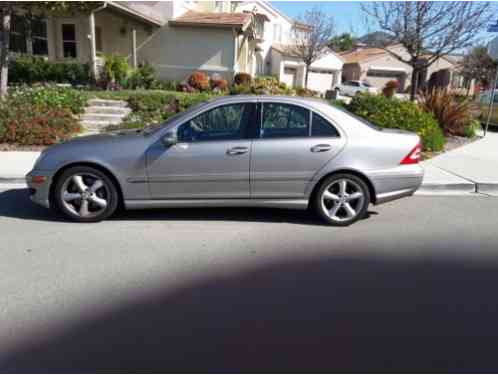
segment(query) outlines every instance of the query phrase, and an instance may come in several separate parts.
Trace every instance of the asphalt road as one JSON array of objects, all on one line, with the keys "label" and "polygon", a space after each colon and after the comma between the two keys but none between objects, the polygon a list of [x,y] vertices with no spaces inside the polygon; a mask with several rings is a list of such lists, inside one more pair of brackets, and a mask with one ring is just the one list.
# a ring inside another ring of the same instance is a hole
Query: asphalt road
[{"label": "asphalt road", "polygon": [[396,371],[498,371],[496,348],[498,341],[498,198],[485,197],[414,197],[371,208],[369,217],[348,228],[326,227],[305,212],[267,209],[176,209],[125,213],[100,224],[76,224],[60,221],[48,211],[28,202],[25,189],[13,188],[0,192],[0,372],[185,371]]}]

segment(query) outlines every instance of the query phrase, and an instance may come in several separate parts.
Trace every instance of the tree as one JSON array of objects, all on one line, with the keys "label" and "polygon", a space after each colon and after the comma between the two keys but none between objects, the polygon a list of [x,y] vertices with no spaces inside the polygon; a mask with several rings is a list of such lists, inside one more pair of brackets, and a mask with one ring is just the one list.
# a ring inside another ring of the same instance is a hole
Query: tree
[{"label": "tree", "polygon": [[306,67],[305,80],[305,88],[307,88],[308,83],[309,69],[312,64],[330,51],[328,47],[329,42],[334,35],[334,19],[316,7],[311,10],[305,12],[304,17],[299,17],[299,27],[294,27],[294,32],[295,44],[289,47],[291,53],[303,61]]},{"label": "tree", "polygon": [[330,39],[328,46],[332,50],[337,52],[341,52],[348,51],[352,49],[355,42],[355,41],[351,34],[349,33],[344,33],[342,34],[334,37]]},{"label": "tree", "polygon": [[473,48],[464,56],[461,65],[461,73],[464,78],[469,81],[475,79],[478,83],[484,87],[488,87],[493,81],[497,65],[488,54],[486,47],[481,45]]},{"label": "tree", "polygon": [[0,15],[1,19],[0,28],[0,42],[1,46],[0,55],[0,97],[5,96],[7,92],[8,80],[8,71],[10,44],[10,36],[12,15],[17,12],[21,15],[26,24],[26,29],[29,34],[30,30],[30,20],[36,17],[45,17],[49,15],[68,15],[76,13],[89,13],[94,9],[102,5],[103,2],[67,1],[27,1],[23,2],[13,1],[2,1],[0,4]]},{"label": "tree", "polygon": [[490,2],[474,2],[462,1],[440,2],[433,1],[395,2],[376,2],[360,4],[363,12],[383,31],[390,35],[392,42],[401,44],[406,50],[409,57],[402,56],[386,45],[380,47],[396,59],[412,67],[411,91],[410,96],[411,100],[415,100],[421,73],[440,58],[473,45],[477,38],[480,31],[485,27],[492,17],[491,6]]}]

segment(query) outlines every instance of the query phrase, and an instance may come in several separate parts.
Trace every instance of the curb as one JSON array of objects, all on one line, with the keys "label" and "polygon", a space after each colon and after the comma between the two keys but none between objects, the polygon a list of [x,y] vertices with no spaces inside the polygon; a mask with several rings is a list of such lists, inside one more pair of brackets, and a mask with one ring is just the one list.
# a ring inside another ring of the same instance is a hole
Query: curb
[{"label": "curb", "polygon": [[477,183],[476,186],[476,191],[480,193],[493,195],[494,194],[498,194],[498,182],[491,182],[489,183]]},{"label": "curb", "polygon": [[[440,193],[444,192],[461,193],[473,193],[477,192],[477,185],[469,182],[470,183],[432,183],[422,184],[421,187],[416,192],[428,192],[426,193],[435,192]],[[498,190],[498,184],[497,187]]]},{"label": "curb", "polygon": [[0,184],[25,184],[26,182],[25,178],[17,177],[0,177]]}]

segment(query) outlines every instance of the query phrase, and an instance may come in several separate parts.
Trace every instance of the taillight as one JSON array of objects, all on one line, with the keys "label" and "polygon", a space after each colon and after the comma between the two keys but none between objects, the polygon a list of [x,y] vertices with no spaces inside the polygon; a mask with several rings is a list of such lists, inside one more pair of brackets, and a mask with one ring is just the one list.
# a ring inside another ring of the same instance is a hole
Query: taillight
[{"label": "taillight", "polygon": [[420,161],[420,160],[422,148],[420,143],[419,143],[403,158],[399,165],[416,164]]}]

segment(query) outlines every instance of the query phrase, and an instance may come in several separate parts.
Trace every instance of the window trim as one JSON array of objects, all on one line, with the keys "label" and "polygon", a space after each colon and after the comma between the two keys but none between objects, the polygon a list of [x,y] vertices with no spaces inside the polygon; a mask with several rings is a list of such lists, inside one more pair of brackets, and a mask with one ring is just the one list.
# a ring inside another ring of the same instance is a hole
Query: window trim
[{"label": "window trim", "polygon": [[[309,122],[308,127],[308,135],[304,136],[288,137],[278,137],[266,138],[262,137],[261,130],[263,128],[264,110],[264,104],[276,104],[292,106],[298,107],[307,110],[311,116],[313,109],[303,106],[299,104],[283,102],[269,100],[267,101],[263,101],[259,102],[261,107],[260,110],[260,118],[258,122],[257,137],[256,139],[263,140],[271,140],[294,139],[305,139],[311,137],[311,122]],[[310,121],[312,117],[309,117],[308,121]]]},{"label": "window trim", "polygon": [[[32,32],[31,38],[32,47],[32,54],[36,56],[49,56],[49,51],[48,26],[48,22],[46,18],[42,18],[37,21],[41,22],[45,24],[46,36],[44,37],[39,35],[35,36]],[[36,40],[41,40],[46,42],[47,48],[47,54],[35,54],[34,51],[34,41]]]},{"label": "window trim", "polygon": [[248,120],[246,125],[245,134],[243,138],[230,139],[204,140],[182,141],[178,138],[178,143],[185,144],[209,143],[216,142],[230,142],[245,141],[253,139],[250,134],[251,124],[255,122],[254,117],[257,111],[257,107],[256,107],[258,103],[254,102],[244,102],[239,102],[228,103],[222,104],[208,108],[201,112],[195,114],[179,124],[175,126],[174,130],[178,135],[178,131],[180,127],[188,123],[194,119],[213,110],[223,107],[235,105],[240,105],[249,106],[251,112],[250,112]]},{"label": "window trim", "polygon": [[[61,49],[63,59],[78,59],[79,52],[78,43],[79,45],[78,40],[77,27],[76,22],[72,21],[64,21],[60,23],[61,40],[61,44],[62,50]],[[64,38],[64,34],[63,30],[65,25],[70,25],[74,26],[75,36],[74,35],[74,40],[65,40]],[[67,57],[65,56],[64,45],[66,42],[70,43],[74,43],[75,47],[75,56],[73,57]]]},{"label": "window trim", "polygon": [[340,128],[332,121],[326,116],[320,112],[316,111],[317,110],[312,110],[312,116],[315,114],[319,116],[324,120],[326,121],[334,128],[338,135],[336,136],[321,136],[313,135],[312,133],[313,127],[313,123],[312,118],[311,116],[310,136],[310,138],[319,138],[317,139],[328,138],[338,139],[342,138],[342,134]]}]

